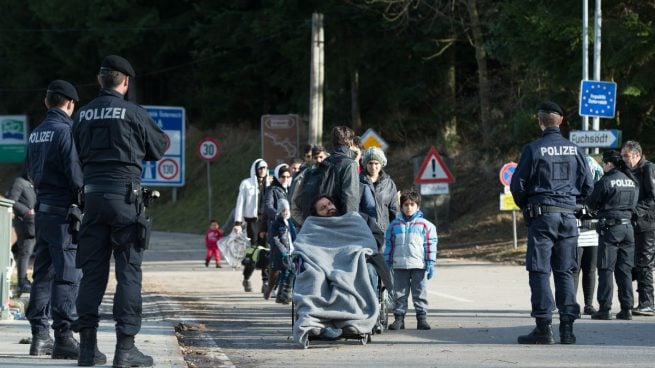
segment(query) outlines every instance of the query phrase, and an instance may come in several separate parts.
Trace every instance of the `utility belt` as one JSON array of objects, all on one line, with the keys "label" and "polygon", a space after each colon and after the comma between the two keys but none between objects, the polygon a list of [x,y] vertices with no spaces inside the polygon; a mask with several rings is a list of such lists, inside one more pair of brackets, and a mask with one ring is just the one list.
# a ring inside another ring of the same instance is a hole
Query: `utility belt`
[{"label": "utility belt", "polygon": [[125,195],[128,203],[135,203],[136,199],[141,193],[141,186],[136,183],[111,183],[107,184],[88,184],[84,185],[84,194],[99,193],[109,193],[114,194]]},{"label": "utility belt", "polygon": [[64,217],[66,217],[68,213],[68,209],[69,208],[50,205],[48,205],[44,203],[39,203],[37,210],[39,212],[52,214],[57,215]]},{"label": "utility belt", "polygon": [[606,229],[613,226],[631,224],[631,220],[629,219],[610,219],[602,218],[598,220],[598,226]]},{"label": "utility belt", "polygon": [[551,205],[535,204],[531,203],[526,206],[525,212],[529,218],[535,218],[545,213],[571,213],[571,214],[575,213],[575,210],[556,206]]}]

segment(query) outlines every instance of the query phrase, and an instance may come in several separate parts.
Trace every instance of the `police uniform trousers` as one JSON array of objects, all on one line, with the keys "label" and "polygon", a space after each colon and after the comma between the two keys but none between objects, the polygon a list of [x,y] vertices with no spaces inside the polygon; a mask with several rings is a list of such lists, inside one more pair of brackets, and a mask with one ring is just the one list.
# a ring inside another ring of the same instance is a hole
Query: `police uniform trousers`
[{"label": "police uniform trousers", "polygon": [[[529,272],[529,281],[531,290],[532,316],[539,319],[552,320],[552,313],[556,304],[561,316],[569,316],[574,319],[578,318],[580,309],[576,301],[574,274],[578,268],[577,247],[578,230],[576,220],[573,213],[555,213],[545,213],[529,220],[528,237],[528,244],[526,256],[526,268]],[[554,301],[550,285],[550,277],[551,269],[554,277],[555,289],[555,299]]]},{"label": "police uniform trousers", "polygon": [[137,207],[136,203],[127,203],[126,195],[111,193],[85,193],[85,212],[79,235],[79,249],[77,257],[77,265],[84,271],[80,286],[80,295],[77,301],[79,318],[74,327],[76,331],[88,328],[97,328],[99,323],[99,308],[107,286],[110,268],[110,259],[113,252],[115,263],[116,290],[113,303],[113,316],[116,323],[116,332],[123,335],[134,336],[140,331],[142,316],[142,299],[141,294],[143,249],[137,247],[138,228],[136,223]]},{"label": "police uniform trousers", "polygon": [[75,264],[77,245],[71,243],[72,238],[68,231],[69,226],[64,216],[50,213],[37,212],[35,220],[37,229],[37,234],[35,250],[36,255],[33,272],[33,282],[31,287],[29,303],[26,312],[26,316],[30,323],[33,334],[44,334],[48,332],[49,325],[48,320],[52,317],[52,327],[57,335],[67,334],[77,317],[75,305],[81,273]]},{"label": "police uniform trousers", "polygon": [[599,246],[598,267],[599,281],[597,298],[599,303],[599,310],[602,312],[610,312],[612,304],[614,276],[618,289],[618,297],[620,304],[622,310],[630,310],[633,306],[632,277],[631,273],[634,263],[634,232],[632,224],[620,224],[607,228],[599,237]]},{"label": "police uniform trousers", "polygon": [[655,307],[654,301],[653,278],[653,268],[655,257],[655,230],[642,231],[635,234],[635,266],[634,271],[637,284],[637,291],[639,294],[639,308],[648,307]]}]

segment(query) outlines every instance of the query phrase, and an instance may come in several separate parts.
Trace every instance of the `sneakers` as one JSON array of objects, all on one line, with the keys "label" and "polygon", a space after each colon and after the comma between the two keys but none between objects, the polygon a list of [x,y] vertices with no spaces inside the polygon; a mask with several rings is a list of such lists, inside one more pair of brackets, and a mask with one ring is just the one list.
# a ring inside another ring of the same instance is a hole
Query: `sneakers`
[{"label": "sneakers", "polygon": [[652,306],[648,306],[644,307],[639,307],[635,308],[632,310],[632,314],[642,316],[655,316],[655,308],[654,310]]},{"label": "sneakers", "polygon": [[218,263],[216,263],[216,268],[222,268],[222,266]]},{"label": "sneakers", "polygon": [[616,314],[615,318],[621,320],[632,320],[632,311],[628,309],[624,310],[622,310],[618,313]]},{"label": "sneakers", "polygon": [[205,262],[205,267],[208,267],[209,263],[209,259],[206,259]]},{"label": "sneakers", "polygon": [[610,320],[612,319],[612,315],[610,311],[597,311],[591,315],[591,318],[595,320]]},{"label": "sneakers", "polygon": [[46,333],[41,335],[32,335],[32,339],[29,352],[29,355],[34,356],[47,355],[51,355],[53,351],[54,342],[52,338]]},{"label": "sneakers", "polygon": [[247,292],[252,292],[252,288],[251,284],[249,280],[243,280],[242,285],[244,287],[244,291]]},{"label": "sneakers", "polygon": [[320,339],[325,340],[336,340],[340,338],[343,333],[344,332],[340,329],[328,327],[321,329],[319,335],[318,335]]},{"label": "sneakers", "polygon": [[598,311],[591,305],[586,305],[583,310],[583,314],[586,315],[592,315]]}]

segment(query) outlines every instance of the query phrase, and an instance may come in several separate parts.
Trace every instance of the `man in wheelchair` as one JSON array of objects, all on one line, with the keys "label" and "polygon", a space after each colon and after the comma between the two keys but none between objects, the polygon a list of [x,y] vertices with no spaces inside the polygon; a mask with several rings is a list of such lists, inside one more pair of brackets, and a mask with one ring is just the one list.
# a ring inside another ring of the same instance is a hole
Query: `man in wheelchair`
[{"label": "man in wheelchair", "polygon": [[368,216],[353,212],[338,217],[333,201],[327,196],[321,196],[313,201],[312,216],[307,218],[294,244],[294,254],[298,256],[301,266],[295,281],[293,301],[296,309],[293,331],[293,339],[306,347],[309,338],[333,340],[340,338],[360,338],[363,344],[370,339],[370,335],[380,318],[380,289],[369,273],[369,263],[372,271],[379,275],[383,286],[392,290],[392,279],[388,268],[383,258],[384,236],[372,219],[368,222],[364,217]]}]

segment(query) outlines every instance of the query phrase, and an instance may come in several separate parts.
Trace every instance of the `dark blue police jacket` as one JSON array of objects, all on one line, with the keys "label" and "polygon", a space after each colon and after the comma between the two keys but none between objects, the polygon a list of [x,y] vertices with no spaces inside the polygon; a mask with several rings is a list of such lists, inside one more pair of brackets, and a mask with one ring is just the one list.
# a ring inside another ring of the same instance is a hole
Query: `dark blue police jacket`
[{"label": "dark blue police jacket", "polygon": [[142,160],[159,160],[165,152],[167,142],[165,133],[152,119],[145,109],[131,102],[125,100],[123,96],[114,90],[101,89],[99,96],[78,110],[73,131],[76,146],[78,150],[84,176],[84,184],[113,183],[140,183],[142,168]]},{"label": "dark blue police jacket", "polygon": [[516,204],[523,209],[530,203],[554,206],[570,209],[575,209],[577,198],[583,199],[589,196],[593,190],[593,178],[583,153],[578,146],[563,137],[559,128],[546,128],[540,138],[528,144],[524,147],[517,167],[512,177],[510,188]]},{"label": "dark blue police jacket", "polygon": [[36,190],[38,202],[61,207],[67,207],[73,203],[77,203],[77,194],[82,185],[83,180],[77,151],[73,143],[71,128],[73,123],[70,117],[62,110],[58,108],[50,108],[43,122],[30,134],[28,142],[28,169]]}]

